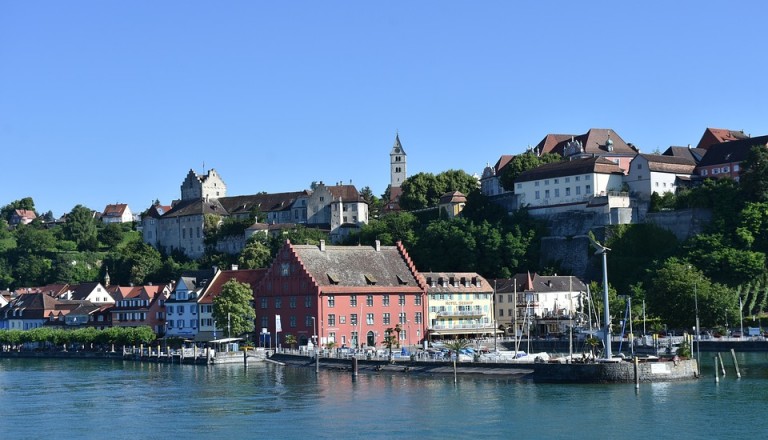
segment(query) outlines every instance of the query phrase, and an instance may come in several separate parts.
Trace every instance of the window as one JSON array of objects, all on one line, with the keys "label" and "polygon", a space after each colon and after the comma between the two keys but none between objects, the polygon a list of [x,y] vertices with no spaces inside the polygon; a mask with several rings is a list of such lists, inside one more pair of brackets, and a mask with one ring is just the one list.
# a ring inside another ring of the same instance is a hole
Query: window
[{"label": "window", "polygon": [[538,187],[539,185],[539,181],[535,181],[534,186]]},{"label": "window", "polygon": [[373,306],[373,295],[367,295],[366,298],[366,305],[369,306]]},{"label": "window", "polygon": [[559,179],[554,179],[554,184],[558,184],[559,183]]},{"label": "window", "polygon": [[261,308],[264,309],[268,308],[268,299],[269,298],[263,297],[261,299]]},{"label": "window", "polygon": [[571,188],[570,187],[566,187],[565,190],[565,196],[570,196],[571,190]]},{"label": "window", "polygon": [[638,163],[636,167],[638,169],[642,169],[642,164],[640,163]]},{"label": "window", "polygon": [[734,164],[733,166],[733,170],[734,172],[738,172],[739,170],[739,164]]},{"label": "window", "polygon": [[504,311],[503,309],[499,309],[499,316],[502,317],[504,316]]},{"label": "window", "polygon": [[335,305],[335,296],[333,295],[329,295],[328,298],[328,306],[329,308],[333,308]]},{"label": "window", "polygon": [[383,324],[385,325],[389,325],[391,320],[390,315],[390,313],[383,313]]},{"label": "window", "polygon": [[554,191],[555,198],[556,197],[560,197],[560,193],[559,188],[556,188]]},{"label": "window", "polygon": [[345,324],[346,322],[346,316],[344,315],[340,315],[339,318],[339,323],[341,324]]},{"label": "window", "polygon": [[401,312],[400,314],[399,312],[399,323],[402,324],[406,324],[407,320],[407,315],[405,312]]},{"label": "window", "polygon": [[540,199],[540,191],[536,190],[538,191],[535,191],[535,199],[538,199],[536,200]]},{"label": "window", "polygon": [[420,312],[416,312],[415,315],[415,323],[417,324],[421,324],[422,322],[422,313]]},{"label": "window", "polygon": [[172,306],[167,306],[167,313],[168,315],[172,315],[174,312],[174,307]]},{"label": "window", "polygon": [[374,323],[374,314],[372,313],[367,313],[366,316],[366,323],[369,325],[373,325]]},{"label": "window", "polygon": [[399,295],[398,304],[402,306],[405,305],[406,301],[404,293]]},{"label": "window", "polygon": [[390,304],[390,296],[387,294],[386,294],[382,296],[383,306],[389,306]]},{"label": "window", "polygon": [[180,315],[185,313],[185,308],[182,304],[182,306],[178,306],[178,312]]},{"label": "window", "polygon": [[521,189],[522,188],[522,184],[521,183],[517,183],[517,189]]},{"label": "window", "polygon": [[575,176],[575,181],[580,181],[580,177],[582,176]]},{"label": "window", "polygon": [[357,305],[357,295],[351,295],[350,298],[350,306],[352,307],[356,307]]},{"label": "window", "polygon": [[400,339],[401,341],[405,341],[407,338],[407,336],[406,329],[402,329],[400,333]]},{"label": "window", "polygon": [[336,322],[336,318],[335,314],[329,314],[327,324],[330,326],[335,326]]},{"label": "window", "polygon": [[282,304],[282,298],[277,297],[276,299],[275,297],[275,308],[277,309],[281,308]]},{"label": "window", "polygon": [[291,315],[289,319],[289,325],[291,328],[295,328],[297,325],[296,320],[296,316]]},{"label": "window", "polygon": [[312,316],[308,315],[306,315],[305,318],[305,326],[308,327],[312,326],[313,325]]},{"label": "window", "polygon": [[591,192],[591,185],[585,185],[585,194],[590,194]]},{"label": "window", "polygon": [[547,179],[545,179],[544,184],[546,186],[550,185],[549,184],[549,180]]},{"label": "window", "polygon": [[312,306],[312,296],[308,295],[306,296],[305,297],[305,307],[307,307],[308,308]]},{"label": "window", "polygon": [[350,324],[353,325],[357,325],[358,323],[358,315],[356,314],[350,314]]},{"label": "window", "polygon": [[192,329],[196,329],[197,327],[197,321],[195,320],[190,320],[190,325]]},{"label": "window", "polygon": [[183,329],[184,327],[184,320],[177,320],[177,326],[179,329]]},{"label": "window", "polygon": [[701,172],[702,170],[702,175],[705,176],[707,176],[708,173],[707,169],[702,169]]},{"label": "window", "polygon": [[545,199],[549,199],[550,197],[550,190],[545,190]]},{"label": "window", "polygon": [[581,193],[581,188],[580,186],[576,186],[575,189],[576,195],[580,195]]},{"label": "window", "polygon": [[196,315],[197,314],[197,310],[196,307],[192,306],[190,306],[191,313],[192,315]]},{"label": "window", "polygon": [[570,181],[570,177],[566,177],[565,179],[565,183],[569,183]]},{"label": "window", "polygon": [[295,296],[291,296],[290,298],[289,296],[289,308],[294,309],[296,308],[296,298]]},{"label": "window", "polygon": [[728,173],[730,170],[728,166],[724,166],[726,167],[723,167],[722,171],[724,172],[722,173]]},{"label": "window", "polygon": [[261,319],[261,327],[265,328],[268,327],[269,322],[268,317],[269,316],[263,316]]},{"label": "window", "polygon": [[167,323],[167,325],[168,329],[172,329],[173,327],[173,321],[171,320],[170,319]]},{"label": "window", "polygon": [[419,306],[422,305],[422,299],[420,295],[416,295],[415,298],[415,305]]}]

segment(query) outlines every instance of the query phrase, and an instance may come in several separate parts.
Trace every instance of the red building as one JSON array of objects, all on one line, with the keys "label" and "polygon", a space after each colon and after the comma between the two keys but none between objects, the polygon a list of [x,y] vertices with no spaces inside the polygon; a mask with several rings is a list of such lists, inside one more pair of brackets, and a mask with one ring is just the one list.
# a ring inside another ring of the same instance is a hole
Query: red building
[{"label": "red building", "polygon": [[425,336],[426,284],[400,242],[395,246],[381,246],[377,243],[374,247],[360,246],[326,246],[322,240],[320,245],[293,245],[288,240],[276,257],[256,292],[256,331],[265,328],[274,336],[276,328],[276,315],[281,317],[281,329],[277,343],[284,345],[285,335],[291,334],[296,337],[300,345],[305,345],[313,335],[319,335],[320,344],[334,342],[340,347],[371,347],[382,346],[387,331],[399,326],[400,345],[418,344]]}]

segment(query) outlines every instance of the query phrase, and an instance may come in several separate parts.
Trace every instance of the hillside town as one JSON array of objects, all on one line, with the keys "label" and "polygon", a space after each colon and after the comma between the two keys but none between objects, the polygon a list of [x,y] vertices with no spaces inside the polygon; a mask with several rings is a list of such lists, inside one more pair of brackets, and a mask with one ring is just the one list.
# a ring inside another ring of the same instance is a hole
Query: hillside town
[{"label": "hillside town", "polygon": [[[209,249],[238,256],[255,236],[280,239],[281,246],[263,268],[240,268],[237,264],[184,271],[168,282],[138,285],[112,285],[108,268],[90,282],[6,287],[0,294],[0,330],[28,330],[42,327],[63,328],[150,327],[158,337],[174,337],[201,343],[224,337],[245,336],[231,333],[228,323],[215,320],[213,307],[225,284],[233,280],[250,287],[255,318],[250,338],[268,346],[285,345],[289,335],[301,346],[309,343],[356,348],[379,347],[394,336],[398,345],[412,346],[443,339],[475,339],[499,336],[563,337],[571,331],[598,322],[590,292],[588,257],[560,258],[560,268],[570,275],[542,274],[523,266],[507,277],[484,277],[477,268],[418,267],[404,242],[349,245],[373,219],[370,203],[353,184],[314,182],[308,190],[229,196],[224,178],[214,168],[200,173],[190,170],[180,185],[180,199],[164,204],[158,200],[138,215],[125,204],[111,204],[92,216],[104,224],[134,224],[144,243],[166,254],[179,253],[192,260],[202,258]],[[574,241],[607,226],[653,223],[683,241],[701,232],[704,222],[698,214],[653,209],[653,203],[684,188],[695,188],[707,180],[726,178],[739,183],[742,165],[754,147],[768,148],[768,136],[753,137],[737,130],[707,128],[697,145],[671,146],[664,152],[645,153],[611,129],[593,128],[582,134],[549,134],[524,154],[555,159],[515,174],[510,184],[508,168],[516,156],[502,155],[475,177],[477,192],[509,215],[521,211],[548,224],[550,241],[541,241],[541,259],[551,258]],[[390,182],[376,218],[407,211],[400,205],[408,190],[407,154],[397,134],[389,155]],[[471,195],[450,187],[433,206],[424,207],[447,221],[460,219]],[[255,221],[241,231],[210,240],[211,220],[218,226],[226,220]],[[297,225],[321,231],[325,238],[313,243],[292,242],[283,235]],[[41,220],[33,209],[12,209],[7,223],[10,230]],[[65,224],[68,219],[47,219],[46,224]],[[586,243],[577,252],[592,255]]]}]

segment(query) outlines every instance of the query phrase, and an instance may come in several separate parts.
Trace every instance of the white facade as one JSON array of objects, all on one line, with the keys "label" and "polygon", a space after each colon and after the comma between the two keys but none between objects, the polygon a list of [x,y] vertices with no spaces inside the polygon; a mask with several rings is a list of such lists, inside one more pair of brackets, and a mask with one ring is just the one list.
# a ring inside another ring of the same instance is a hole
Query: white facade
[{"label": "white facade", "polygon": [[170,297],[165,303],[166,311],[166,335],[173,337],[177,337],[193,339],[197,335],[199,327],[199,322],[198,297],[201,289],[196,288],[194,282],[185,277],[181,277]]},{"label": "white facade", "polygon": [[617,193],[621,191],[624,176],[617,174],[592,173],[569,176],[545,178],[529,181],[515,183],[515,192],[518,198],[518,207],[538,207],[560,205],[582,204],[589,201],[591,197],[606,196],[610,193]]},{"label": "white facade", "polygon": [[648,201],[653,193],[661,195],[665,193],[676,193],[677,187],[678,177],[690,178],[693,172],[695,164],[686,165],[677,163],[661,163],[658,167],[653,159],[681,162],[682,159],[670,157],[655,157],[643,154],[635,157],[630,166],[629,171],[625,179],[631,193],[641,199]]},{"label": "white facade", "polygon": [[399,139],[399,133],[396,137],[393,147],[390,153],[390,186],[393,188],[400,187],[407,177],[406,158],[406,154]]}]

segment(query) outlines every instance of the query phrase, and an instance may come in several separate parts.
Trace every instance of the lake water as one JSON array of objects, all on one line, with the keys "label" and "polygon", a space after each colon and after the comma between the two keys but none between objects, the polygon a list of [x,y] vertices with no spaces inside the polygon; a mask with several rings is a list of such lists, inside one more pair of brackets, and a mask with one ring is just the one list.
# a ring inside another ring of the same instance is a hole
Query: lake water
[{"label": "lake water", "polygon": [[0,436],[4,439],[76,438],[81,439],[126,439],[355,438],[597,438],[647,438],[756,439],[768,437],[768,425],[763,412],[768,402],[768,353],[739,354],[742,379],[736,379],[730,356],[725,357],[728,375],[715,384],[710,353],[702,353],[705,366],[701,380],[682,383],[643,384],[638,391],[631,385],[559,385],[519,382],[502,378],[461,377],[455,387],[452,377],[427,377],[384,374],[362,374],[354,379],[346,372],[322,371],[317,376],[312,368],[282,367],[271,364],[197,366],[111,361],[0,359]]}]

